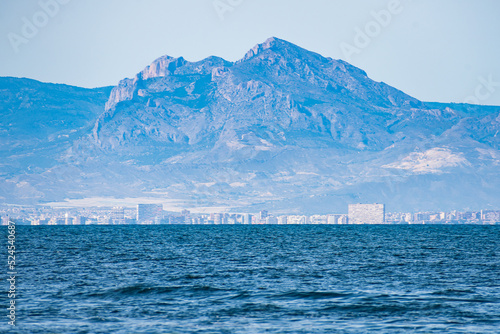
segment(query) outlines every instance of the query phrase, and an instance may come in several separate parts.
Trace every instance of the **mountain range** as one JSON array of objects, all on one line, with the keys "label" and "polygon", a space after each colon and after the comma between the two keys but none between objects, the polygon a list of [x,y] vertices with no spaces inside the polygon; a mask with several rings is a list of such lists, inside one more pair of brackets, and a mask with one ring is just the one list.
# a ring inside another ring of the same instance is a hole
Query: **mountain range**
[{"label": "mountain range", "polygon": [[476,209],[500,208],[500,135],[500,107],[422,102],[384,83],[371,80],[364,71],[343,61],[325,57],[278,38],[271,38],[248,51],[240,61],[232,62],[213,56],[197,62],[166,56],[158,58],[134,77],[121,80],[117,86],[89,89],[8,77],[0,78],[0,202],[11,204],[82,203],[90,199],[130,202],[164,202],[167,208],[253,212],[264,209],[279,213],[346,213],[348,203],[385,203],[389,211]]}]

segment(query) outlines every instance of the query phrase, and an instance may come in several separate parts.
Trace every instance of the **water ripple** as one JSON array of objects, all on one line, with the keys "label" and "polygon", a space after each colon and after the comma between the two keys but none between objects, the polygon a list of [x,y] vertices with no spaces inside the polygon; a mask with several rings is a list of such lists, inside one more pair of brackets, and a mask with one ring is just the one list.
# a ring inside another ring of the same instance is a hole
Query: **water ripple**
[{"label": "water ripple", "polygon": [[[499,333],[500,323],[500,226],[313,226],[56,226],[18,227],[19,260],[18,333],[360,333],[371,332],[394,333],[420,332],[485,333]],[[0,294],[0,301],[4,306],[8,298]],[[7,332],[6,323],[2,323],[0,332]]]}]

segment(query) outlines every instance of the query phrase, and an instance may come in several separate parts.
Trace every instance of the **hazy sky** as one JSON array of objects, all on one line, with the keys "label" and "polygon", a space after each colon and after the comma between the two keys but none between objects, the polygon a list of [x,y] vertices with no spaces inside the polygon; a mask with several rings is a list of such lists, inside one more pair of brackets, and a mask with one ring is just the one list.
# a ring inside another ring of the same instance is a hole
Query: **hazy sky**
[{"label": "hazy sky", "polygon": [[131,77],[161,55],[180,56],[194,62],[213,54],[232,61],[238,60],[253,46],[273,35],[329,57],[344,59],[366,71],[373,80],[383,81],[423,101],[474,102],[500,106],[500,0],[358,0],[86,0],[0,0],[0,76],[28,77],[46,82],[64,83],[86,87],[114,85],[123,77]]}]

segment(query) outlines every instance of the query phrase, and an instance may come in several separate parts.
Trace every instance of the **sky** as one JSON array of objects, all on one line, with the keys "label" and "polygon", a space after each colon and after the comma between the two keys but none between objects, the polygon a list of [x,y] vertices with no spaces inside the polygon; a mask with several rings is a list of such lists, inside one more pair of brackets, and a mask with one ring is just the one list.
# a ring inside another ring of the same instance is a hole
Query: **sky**
[{"label": "sky", "polygon": [[117,84],[124,77],[132,77],[161,55],[181,56],[190,61],[197,61],[212,55],[232,61],[240,59],[250,48],[272,36],[281,38],[327,57],[344,60],[366,71],[369,77],[377,81],[382,81],[424,101],[471,103],[500,106],[500,1],[496,0],[270,0],[20,0],[0,0],[0,76],[26,77],[46,82],[61,83],[90,88]]}]

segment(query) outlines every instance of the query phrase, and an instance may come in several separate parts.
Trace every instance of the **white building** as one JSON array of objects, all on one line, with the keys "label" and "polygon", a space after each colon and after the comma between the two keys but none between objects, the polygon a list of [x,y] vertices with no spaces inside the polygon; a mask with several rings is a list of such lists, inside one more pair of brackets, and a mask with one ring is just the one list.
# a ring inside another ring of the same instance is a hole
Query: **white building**
[{"label": "white building", "polygon": [[347,224],[347,215],[343,214],[329,214],[327,220],[328,224]]},{"label": "white building", "polygon": [[348,206],[348,216],[349,224],[383,224],[385,221],[385,204],[352,204]]},{"label": "white building", "polygon": [[140,223],[147,223],[152,224],[154,223],[156,218],[161,218],[161,217],[163,213],[163,205],[161,204],[138,204],[137,207],[137,222]]}]

